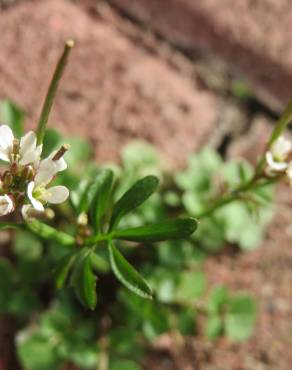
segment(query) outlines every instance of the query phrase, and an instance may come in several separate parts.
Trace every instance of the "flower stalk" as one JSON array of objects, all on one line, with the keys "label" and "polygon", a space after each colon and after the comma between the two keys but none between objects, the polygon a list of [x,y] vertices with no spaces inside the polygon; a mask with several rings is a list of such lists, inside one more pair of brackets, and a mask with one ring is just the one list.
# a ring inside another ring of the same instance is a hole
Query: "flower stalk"
[{"label": "flower stalk", "polygon": [[48,120],[49,116],[60,81],[63,75],[69,56],[71,50],[74,46],[74,40],[68,40],[64,46],[64,50],[58,62],[50,84],[43,106],[39,120],[38,124],[37,133],[37,144],[39,145],[43,143],[46,127]]}]

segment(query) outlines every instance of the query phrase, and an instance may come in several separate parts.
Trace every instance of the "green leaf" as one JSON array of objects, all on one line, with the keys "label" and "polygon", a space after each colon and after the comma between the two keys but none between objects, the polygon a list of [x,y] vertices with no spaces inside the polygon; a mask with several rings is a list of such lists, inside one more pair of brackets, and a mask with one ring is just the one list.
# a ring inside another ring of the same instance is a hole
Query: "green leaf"
[{"label": "green leaf", "polygon": [[90,254],[86,253],[87,254],[81,256],[74,270],[72,282],[76,293],[80,301],[84,306],[88,307],[93,310],[96,306],[97,302],[96,283],[97,278],[96,277],[92,270]]},{"label": "green leaf", "polygon": [[18,355],[22,364],[25,369],[34,370],[47,370],[58,369],[58,365],[60,364],[60,360],[58,357],[56,349],[57,348],[56,344],[54,340],[49,340],[45,337],[39,334],[32,334],[27,338],[23,341],[19,341],[17,344],[18,350]]},{"label": "green leaf", "polygon": [[12,102],[8,100],[3,100],[5,101],[0,102],[0,121],[10,126],[15,136],[19,138],[23,135],[23,128],[24,112],[16,105]]},{"label": "green leaf", "polygon": [[91,253],[90,256],[92,267],[96,272],[106,273],[109,272],[110,268],[110,266],[108,260],[96,253]]},{"label": "green leaf", "polygon": [[180,279],[176,291],[176,299],[180,302],[190,302],[202,295],[205,289],[206,285],[206,279],[204,273],[199,272],[186,271],[188,272],[184,272],[180,275]]},{"label": "green leaf", "polygon": [[208,308],[209,312],[214,313],[220,313],[221,310],[224,304],[228,304],[229,300],[229,294],[228,290],[225,286],[221,285],[216,287],[211,291],[208,301]]},{"label": "green leaf", "polygon": [[70,246],[74,245],[75,241],[74,237],[68,234],[61,231],[59,231],[52,227],[46,224],[42,223],[38,221],[32,221],[34,222],[27,223],[26,226],[29,230],[38,236],[42,238],[42,239],[55,241],[59,243],[64,246]]},{"label": "green leaf", "polygon": [[181,239],[189,237],[197,228],[197,220],[190,218],[186,218],[184,219],[179,219],[167,221],[161,223],[145,226],[134,228],[132,228],[116,231],[113,234],[113,238],[132,241],[147,242],[154,242],[177,239]]},{"label": "green leaf", "polygon": [[141,297],[151,299],[152,297],[152,291],[149,285],[139,273],[134,269],[117,249],[111,241],[108,245],[111,266],[114,273],[118,280],[120,280],[122,284],[124,284],[127,288]]},{"label": "green leaf", "polygon": [[207,321],[205,329],[205,333],[208,338],[213,339],[217,338],[223,331],[223,321],[219,315],[213,314],[210,316],[209,316]]},{"label": "green leaf", "polygon": [[67,279],[71,269],[77,257],[75,253],[74,254],[70,254],[63,257],[59,263],[56,269],[55,276],[56,274],[55,282],[56,280],[56,287],[59,289],[63,288]]},{"label": "green leaf", "polygon": [[110,369],[113,370],[142,370],[142,368],[136,363],[132,361],[124,360],[115,360],[111,365]]},{"label": "green leaf", "polygon": [[196,331],[196,325],[197,327],[196,318],[196,314],[194,309],[193,308],[189,309],[183,308],[181,312],[178,314],[177,321],[177,327],[181,334],[184,335],[194,335]]},{"label": "green leaf", "polygon": [[113,171],[109,169],[102,169],[98,174],[94,182],[91,186],[89,190],[90,199],[89,200],[89,204],[91,204],[90,211],[91,218],[95,232],[100,230],[100,222],[105,213],[107,209],[110,198],[114,176]]},{"label": "green leaf", "polygon": [[158,186],[159,180],[154,176],[150,175],[145,177],[134,184],[117,202],[114,207],[109,229],[111,230],[116,227],[120,220],[123,216],[136,208],[146,201],[156,190]]},{"label": "green leaf", "polygon": [[231,340],[238,341],[243,341],[249,338],[253,331],[255,323],[256,317],[256,304],[254,300],[250,297],[245,295],[240,295],[233,298],[230,302],[230,307],[228,312],[225,317],[225,330],[226,334]]}]

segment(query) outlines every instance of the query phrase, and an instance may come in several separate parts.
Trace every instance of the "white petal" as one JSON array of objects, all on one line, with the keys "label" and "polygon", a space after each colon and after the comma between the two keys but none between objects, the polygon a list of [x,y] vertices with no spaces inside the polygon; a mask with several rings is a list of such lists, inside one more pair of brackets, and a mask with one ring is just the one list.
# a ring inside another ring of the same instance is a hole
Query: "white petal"
[{"label": "white petal", "polygon": [[36,149],[36,136],[34,132],[33,131],[29,131],[26,135],[21,138],[20,143],[20,153],[23,157],[24,156],[26,152],[30,152]]},{"label": "white petal", "polygon": [[8,149],[6,148],[12,147],[13,143],[14,137],[13,133],[10,127],[6,125],[2,125],[1,127],[0,125],[0,146],[4,149]]},{"label": "white petal", "polygon": [[33,208],[30,204],[28,205],[23,205],[21,209],[21,213],[23,218],[27,221],[31,221],[30,212]]},{"label": "white petal", "polygon": [[49,155],[48,159],[50,159],[52,160],[56,167],[56,172],[60,172],[66,170],[67,168],[67,164],[64,158],[63,157],[58,160],[54,161],[53,161],[53,157],[55,156],[58,151],[59,150],[55,150]]},{"label": "white petal", "polygon": [[275,161],[272,153],[271,152],[267,152],[266,155],[266,159],[269,169],[273,171],[282,171],[286,169],[287,169],[288,165],[286,162],[279,162]]},{"label": "white petal", "polygon": [[40,184],[46,185],[52,180],[55,175],[55,167],[52,161],[48,159],[46,159],[42,161],[41,160],[37,175],[35,177],[35,181],[36,185],[42,185]]},{"label": "white petal", "polygon": [[62,158],[58,159],[60,160],[54,161],[56,168],[57,172],[59,172],[63,171],[67,169],[67,164],[65,160],[63,159],[65,158]]},{"label": "white petal", "polygon": [[0,148],[0,159],[4,161],[8,162],[10,161],[9,156],[9,150],[5,149],[4,150],[1,146]]},{"label": "white petal", "polygon": [[24,153],[21,160],[19,161],[20,165],[26,166],[24,165],[32,164],[38,161],[39,161],[39,152],[35,149],[36,150],[29,151]]},{"label": "white petal", "polygon": [[288,140],[285,138],[281,136],[276,141],[272,146],[271,150],[273,154],[274,157],[279,158],[285,160],[292,148],[292,143]]},{"label": "white petal", "polygon": [[3,195],[5,196],[0,196],[0,216],[2,216],[6,215],[10,213],[14,210],[14,205],[12,199],[7,195]]},{"label": "white petal", "polygon": [[42,203],[33,197],[33,191],[35,188],[35,184],[33,181],[29,183],[27,189],[27,193],[28,197],[31,202],[32,206],[37,210],[40,211],[44,211],[44,207]]},{"label": "white petal", "polygon": [[69,190],[64,186],[59,185],[61,186],[56,186],[49,188],[43,198],[48,202],[54,204],[58,204],[63,202],[68,198],[69,194]]}]

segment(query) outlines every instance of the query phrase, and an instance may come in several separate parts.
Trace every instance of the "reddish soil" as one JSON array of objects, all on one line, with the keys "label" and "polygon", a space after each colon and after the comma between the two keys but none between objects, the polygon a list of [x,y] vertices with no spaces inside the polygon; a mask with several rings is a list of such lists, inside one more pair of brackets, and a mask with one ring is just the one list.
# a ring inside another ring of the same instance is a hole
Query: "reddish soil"
[{"label": "reddish soil", "polygon": [[[224,118],[226,109],[230,104],[226,97],[206,88],[192,67],[192,62],[185,59],[178,51],[115,14],[107,4],[101,0],[93,13],[91,0],[83,2],[90,8],[81,6],[79,0],[74,3],[67,0],[45,0],[41,1],[22,1],[2,12],[0,18],[1,43],[0,48],[0,97],[11,97],[24,107],[28,115],[28,127],[33,127],[53,69],[65,38],[74,37],[77,43],[60,89],[51,119],[63,132],[88,137],[94,145],[97,161],[116,159],[122,146],[133,138],[145,139],[159,147],[163,156],[174,166],[182,166],[188,155],[206,142],[211,142],[217,127]],[[234,345],[223,339],[215,343],[210,343],[201,338],[190,338],[178,348],[170,335],[166,340],[167,352],[156,352],[147,359],[147,370],[290,370],[292,365],[291,349],[292,337],[292,310],[291,306],[292,288],[292,234],[290,222],[292,218],[291,190],[281,187],[279,191],[279,204],[275,220],[269,228],[266,239],[261,248],[249,253],[226,253],[210,258],[206,266],[210,284],[225,282],[235,291],[244,290],[257,297],[259,304],[258,326],[254,337],[244,344]],[[255,154],[252,148],[265,141],[261,138],[267,130],[265,122],[253,126],[249,133],[227,151],[233,155],[239,153],[254,159]],[[234,130],[232,118],[228,132]]]},{"label": "reddish soil", "polygon": [[182,165],[188,155],[204,142],[216,124],[221,98],[204,88],[195,77],[190,81],[166,61],[141,47],[116,30],[115,24],[111,24],[100,17],[93,19],[83,9],[65,0],[44,1],[40,2],[21,2],[5,11],[0,17],[0,31],[2,35],[0,47],[0,97],[11,97],[27,111],[30,128],[34,125],[55,64],[64,42],[68,38],[74,38],[77,44],[70,61],[51,116],[51,122],[67,133],[85,136],[93,143],[98,161],[117,160],[119,151],[124,144],[135,138],[142,138],[159,146],[164,157],[172,164]]},{"label": "reddish soil", "polygon": [[292,12],[290,0],[263,0],[259,1],[241,0],[195,0],[142,0],[134,2],[130,0],[111,0],[111,2],[119,6],[126,12],[144,22],[145,26],[152,27],[171,41],[188,50],[196,50],[216,56],[227,64],[229,69],[244,75],[260,98],[271,107],[277,110],[282,108],[291,98],[292,70],[292,50],[291,35],[288,30],[291,30]]}]

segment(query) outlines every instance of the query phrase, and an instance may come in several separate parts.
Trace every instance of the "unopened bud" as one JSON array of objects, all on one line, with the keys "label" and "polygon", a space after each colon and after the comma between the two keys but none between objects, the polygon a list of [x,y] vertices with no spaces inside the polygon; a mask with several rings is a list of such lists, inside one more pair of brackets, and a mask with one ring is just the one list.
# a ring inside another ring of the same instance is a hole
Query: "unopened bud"
[{"label": "unopened bud", "polygon": [[55,216],[55,212],[50,208],[46,208],[48,209],[45,209],[45,215],[46,219],[52,220]]},{"label": "unopened bud", "polygon": [[56,161],[63,157],[66,152],[70,149],[70,145],[68,144],[64,144],[57,152],[52,159],[54,160],[52,161]]},{"label": "unopened bud", "polygon": [[21,175],[22,179],[24,179],[26,181],[30,181],[34,178],[35,172],[32,166],[27,166],[23,168]]},{"label": "unopened bud", "polygon": [[84,212],[83,212],[78,216],[77,220],[77,224],[80,226],[86,226],[88,223],[88,217],[86,213]]},{"label": "unopened bud", "polygon": [[13,181],[13,176],[11,172],[10,171],[6,171],[3,176],[3,187],[6,189],[10,187]]}]

